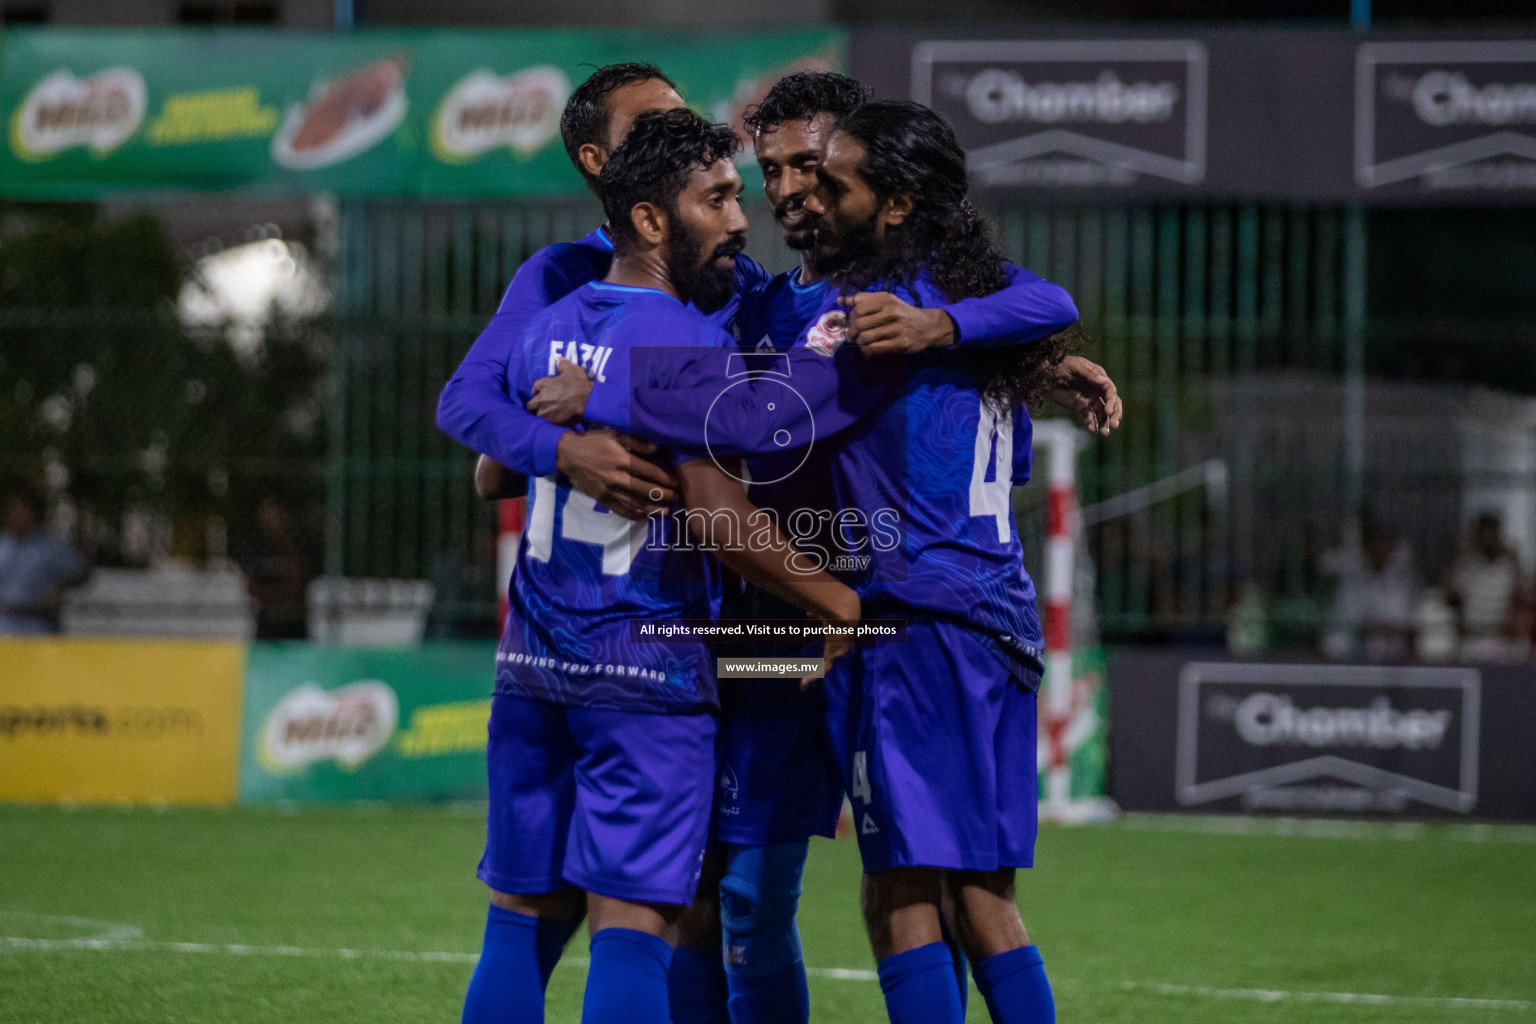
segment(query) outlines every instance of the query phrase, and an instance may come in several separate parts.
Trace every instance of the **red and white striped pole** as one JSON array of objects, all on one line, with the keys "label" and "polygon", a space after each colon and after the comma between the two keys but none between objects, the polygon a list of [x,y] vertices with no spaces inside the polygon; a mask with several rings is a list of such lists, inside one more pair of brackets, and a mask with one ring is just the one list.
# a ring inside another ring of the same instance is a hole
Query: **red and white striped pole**
[{"label": "red and white striped pole", "polygon": [[1067,736],[1072,714],[1072,692],[1071,609],[1075,568],[1075,549],[1078,521],[1076,498],[1076,460],[1079,432],[1065,421],[1049,421],[1035,425],[1035,439],[1046,443],[1049,495],[1047,534],[1045,546],[1044,659],[1043,697],[1048,753],[1046,796],[1046,815],[1059,821],[1065,817],[1071,796]]},{"label": "red and white striped pole", "polygon": [[498,635],[504,628],[509,609],[508,600],[509,587],[514,570],[525,518],[526,498],[520,497],[499,501],[499,527],[497,553],[497,578],[499,609]]}]

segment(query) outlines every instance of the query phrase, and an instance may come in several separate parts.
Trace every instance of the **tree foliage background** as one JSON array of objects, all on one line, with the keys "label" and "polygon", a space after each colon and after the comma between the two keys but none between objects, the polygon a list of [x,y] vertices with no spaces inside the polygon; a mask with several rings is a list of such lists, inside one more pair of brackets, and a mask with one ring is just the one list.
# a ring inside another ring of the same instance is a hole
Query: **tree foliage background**
[{"label": "tree foliage background", "polygon": [[253,527],[254,508],[263,496],[276,496],[294,511],[306,539],[321,537],[325,427],[324,379],[332,335],[327,323],[273,320],[257,345],[237,348],[220,328],[188,331],[176,317],[176,303],[190,269],[156,216],[142,212],[111,220],[89,204],[0,204],[0,476],[44,486],[97,564],[138,564],[164,554],[195,561],[237,552]]}]

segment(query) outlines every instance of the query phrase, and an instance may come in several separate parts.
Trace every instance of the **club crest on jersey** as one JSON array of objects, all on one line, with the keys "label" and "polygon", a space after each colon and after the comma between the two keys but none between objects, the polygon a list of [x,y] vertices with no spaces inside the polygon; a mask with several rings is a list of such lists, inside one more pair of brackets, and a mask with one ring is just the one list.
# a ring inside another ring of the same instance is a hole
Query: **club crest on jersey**
[{"label": "club crest on jersey", "polygon": [[832,310],[822,315],[808,331],[806,347],[817,354],[830,358],[847,338],[847,315],[841,310]]}]

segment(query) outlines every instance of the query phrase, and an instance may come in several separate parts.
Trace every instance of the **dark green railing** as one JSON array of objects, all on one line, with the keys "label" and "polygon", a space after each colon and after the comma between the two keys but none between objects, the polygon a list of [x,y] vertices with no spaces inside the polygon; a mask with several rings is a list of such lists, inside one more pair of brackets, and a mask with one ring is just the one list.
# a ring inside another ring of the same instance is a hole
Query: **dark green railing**
[{"label": "dark green railing", "polygon": [[[1126,425],[1111,439],[1089,443],[1080,460],[1080,499],[1085,508],[1215,461],[1226,469],[1224,491],[1198,486],[1095,523],[1085,531],[1102,626],[1113,637],[1217,631],[1243,584],[1258,583],[1282,617],[1314,623],[1329,588],[1317,565],[1359,506],[1383,511],[1415,545],[1426,579],[1434,580],[1449,561],[1471,484],[1455,437],[1462,396],[1436,393],[1405,408],[1399,391],[1366,391],[1364,424],[1352,420],[1346,372],[1352,354],[1526,345],[1534,328],[1519,317],[1505,321],[1364,319],[1363,221],[1349,210],[1240,205],[1034,208],[998,205],[991,212],[1008,256],[1072,290],[1093,340],[1089,354],[1111,370],[1126,401]],[[252,402],[182,408],[156,391],[149,411],[128,401],[91,411],[92,430],[116,446],[39,425],[40,400],[11,379],[0,399],[0,430],[9,430],[0,473],[35,471],[43,453],[67,471],[105,537],[132,508],[161,508],[190,557],[213,552],[221,535],[228,555],[249,535],[253,504],[268,493],[290,501],[315,545],[315,570],[359,577],[482,580],[494,555],[495,510],[470,492],[471,454],[435,429],[439,389],[490,316],[518,265],[543,245],[580,236],[600,220],[597,205],[588,202],[472,205],[360,202],[343,205],[332,316],[275,330],[276,347],[309,367],[314,433],[293,432],[294,403],[276,392],[265,422]],[[169,310],[34,306],[0,309],[0,377],[8,352],[58,353],[49,388],[69,388],[76,363],[133,372],[128,354],[220,388],[273,388],[271,367],[233,365],[214,335],[188,335]],[[792,264],[760,199],[750,203],[754,254],[776,270]],[[448,618],[490,628],[495,595],[488,589],[460,592]],[[1529,487],[1499,469],[1496,487]],[[245,415],[231,437],[230,409]]]}]

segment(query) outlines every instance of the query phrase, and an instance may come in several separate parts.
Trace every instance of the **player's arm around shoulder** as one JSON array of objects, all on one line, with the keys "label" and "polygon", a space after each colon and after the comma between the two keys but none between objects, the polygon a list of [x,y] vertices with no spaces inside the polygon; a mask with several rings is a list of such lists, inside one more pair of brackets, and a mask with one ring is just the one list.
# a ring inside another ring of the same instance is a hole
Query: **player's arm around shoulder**
[{"label": "player's arm around shoulder", "polygon": [[504,395],[507,370],[512,359],[524,343],[526,330],[541,312],[582,284],[583,268],[573,265],[569,254],[577,248],[571,243],[556,243],[538,251],[520,266],[503,295],[497,309],[444,389],[444,399],[440,403],[440,421],[444,404],[452,393],[466,383],[488,381]]},{"label": "player's arm around shoulder", "polygon": [[1079,312],[1069,292],[1061,286],[1013,263],[1004,263],[1006,281],[1002,289],[985,296],[964,299],[943,306],[957,326],[956,345],[974,347],[993,347],[1025,344],[1048,337],[1070,327],[1079,320]]},{"label": "player's arm around shoulder", "polygon": [[[740,382],[744,371],[739,348],[731,336],[696,313],[675,305],[658,307],[655,316],[633,321],[627,329],[640,331],[629,343],[622,372],[608,372],[606,380],[588,383],[575,379],[557,383],[550,379],[536,383],[537,404],[529,407],[548,417],[575,414],[588,421],[625,430],[669,446],[692,450],[707,448],[705,421],[716,400]],[[562,367],[561,378],[571,372]]]},{"label": "player's arm around shoulder", "polygon": [[483,455],[476,469],[476,491],[486,498],[516,496],[527,488],[514,478],[521,475],[540,475],[556,469],[557,450],[565,431],[526,412],[508,389],[509,367],[526,347],[526,331],[543,310],[589,280],[596,269],[592,253],[573,243],[557,243],[540,250],[522,264],[506,289],[497,310],[444,387],[438,403],[437,420],[440,430]]},{"label": "player's arm around shoulder", "polygon": [[864,292],[842,299],[849,314],[849,338],[866,354],[916,353],[927,349],[957,346],[987,347],[1024,344],[1053,334],[1078,321],[1078,311],[1068,291],[1020,267],[1006,264],[1007,282],[994,294],[947,303],[934,289],[918,297],[903,289]]},{"label": "player's arm around shoulder", "polygon": [[737,255],[735,261],[736,276],[738,291],[744,294],[767,285],[773,280],[774,275],[754,259],[743,252]]}]

